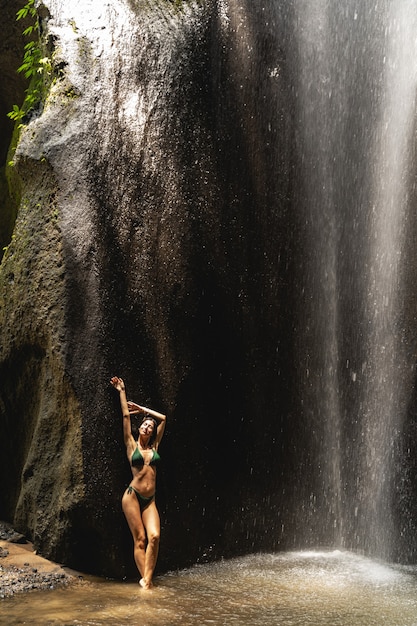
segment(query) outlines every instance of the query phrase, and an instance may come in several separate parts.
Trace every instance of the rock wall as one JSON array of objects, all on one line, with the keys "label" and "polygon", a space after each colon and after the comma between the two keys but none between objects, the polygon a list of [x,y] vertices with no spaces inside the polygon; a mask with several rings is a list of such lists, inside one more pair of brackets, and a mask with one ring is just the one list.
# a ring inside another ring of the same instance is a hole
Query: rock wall
[{"label": "rock wall", "polygon": [[[235,72],[241,31],[249,28],[255,9],[247,8],[231,20],[223,4],[118,1],[98,3],[47,1],[41,6],[42,28],[52,43],[52,62],[57,71],[45,104],[22,129],[13,165],[22,185],[22,198],[13,238],[1,266],[1,427],[3,483],[1,513],[31,537],[43,555],[82,569],[115,576],[133,572],[131,540],[120,510],[120,497],[130,477],[122,443],[119,407],[107,381],[113,373],[124,376],[130,397],[169,413],[168,430],[161,452],[165,461],[159,477],[158,500],[164,527],[159,567],[164,568],[251,549],[255,542],[246,529],[251,505],[267,491],[257,478],[264,466],[272,473],[275,461],[256,460],[252,447],[252,427],[266,413],[276,415],[281,387],[287,384],[286,375],[279,375],[284,314],[287,266],[286,251],[288,164],[276,173],[277,160],[287,163],[290,123],[287,86],[270,41],[268,64],[260,72],[248,53],[245,86]],[[260,116],[259,102],[250,96],[261,89],[261,98],[273,98],[283,114],[269,118]],[[254,41],[259,56],[265,39]],[[280,137],[279,155],[271,143]],[[278,417],[272,431],[281,429]]]}]

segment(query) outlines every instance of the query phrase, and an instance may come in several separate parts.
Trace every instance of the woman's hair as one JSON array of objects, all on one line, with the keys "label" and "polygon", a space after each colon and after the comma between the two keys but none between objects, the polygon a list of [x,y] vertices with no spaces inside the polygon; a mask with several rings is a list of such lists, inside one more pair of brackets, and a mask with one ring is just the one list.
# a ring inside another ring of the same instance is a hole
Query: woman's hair
[{"label": "woman's hair", "polygon": [[144,421],[149,421],[153,422],[154,426],[154,428],[149,440],[149,446],[151,446],[152,447],[156,439],[158,423],[157,422],[153,417],[149,415],[145,415],[142,420],[140,425],[142,425]]}]

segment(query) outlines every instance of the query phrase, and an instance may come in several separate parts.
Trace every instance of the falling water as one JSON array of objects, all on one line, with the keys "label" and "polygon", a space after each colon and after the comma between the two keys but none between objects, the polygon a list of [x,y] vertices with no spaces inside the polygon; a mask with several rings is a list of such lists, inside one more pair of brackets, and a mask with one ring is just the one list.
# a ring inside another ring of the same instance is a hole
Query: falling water
[{"label": "falling water", "polygon": [[381,111],[376,121],[373,150],[376,156],[370,184],[370,196],[371,202],[368,267],[365,298],[367,315],[370,321],[370,331],[367,338],[367,357],[361,369],[371,372],[364,391],[363,404],[364,427],[363,436],[363,451],[359,469],[361,476],[366,477],[361,486],[359,497],[363,515],[361,532],[370,539],[371,548],[380,554],[389,549],[394,535],[396,521],[393,517],[390,507],[392,497],[396,458],[395,451],[403,427],[404,411],[413,382],[414,359],[407,364],[407,354],[403,344],[405,338],[401,326],[404,313],[404,280],[406,245],[406,230],[408,226],[410,206],[408,192],[412,162],[417,80],[417,8],[414,2],[391,3],[388,8],[385,32],[386,40],[383,61]]},{"label": "falling water", "polygon": [[299,1],[294,12],[294,35],[297,42],[294,62],[298,65],[296,109],[300,183],[297,199],[304,220],[302,228],[304,243],[301,277],[302,289],[299,336],[301,407],[317,439],[318,485],[311,498],[313,517],[322,510],[328,534],[335,542],[392,559],[399,523],[395,516],[395,499],[401,498],[398,449],[413,392],[416,325],[409,312],[415,298],[410,289],[410,272],[416,272],[415,256],[408,237],[415,228],[412,188],[417,69],[417,6],[414,1],[361,3],[353,0],[338,3]]}]

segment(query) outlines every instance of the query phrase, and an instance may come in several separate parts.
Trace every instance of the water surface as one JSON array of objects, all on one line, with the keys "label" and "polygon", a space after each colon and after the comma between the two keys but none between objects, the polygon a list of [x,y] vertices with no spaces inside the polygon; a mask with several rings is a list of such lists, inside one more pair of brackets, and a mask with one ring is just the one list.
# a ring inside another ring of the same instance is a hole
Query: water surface
[{"label": "water surface", "polygon": [[0,603],[0,622],[12,626],[20,624],[103,626],[124,626],[135,624],[142,626],[164,626],[233,625],[270,626],[275,625],[298,626],[417,626],[417,568],[391,565],[346,552],[330,551],[254,555],[166,574],[157,578],[153,591],[141,591],[136,583],[123,583],[96,579],[74,588],[32,593],[4,600]]}]

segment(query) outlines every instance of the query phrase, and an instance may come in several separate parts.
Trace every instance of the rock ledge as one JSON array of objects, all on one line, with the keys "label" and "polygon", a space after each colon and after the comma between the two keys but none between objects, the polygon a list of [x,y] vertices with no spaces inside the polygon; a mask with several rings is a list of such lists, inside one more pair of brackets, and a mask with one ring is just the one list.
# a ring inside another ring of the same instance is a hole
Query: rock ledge
[{"label": "rock ledge", "polygon": [[0,599],[10,597],[17,593],[39,590],[48,590],[81,582],[82,577],[66,570],[58,564],[43,558],[36,554],[31,543],[26,540],[23,535],[19,534],[8,523],[0,522]]}]

